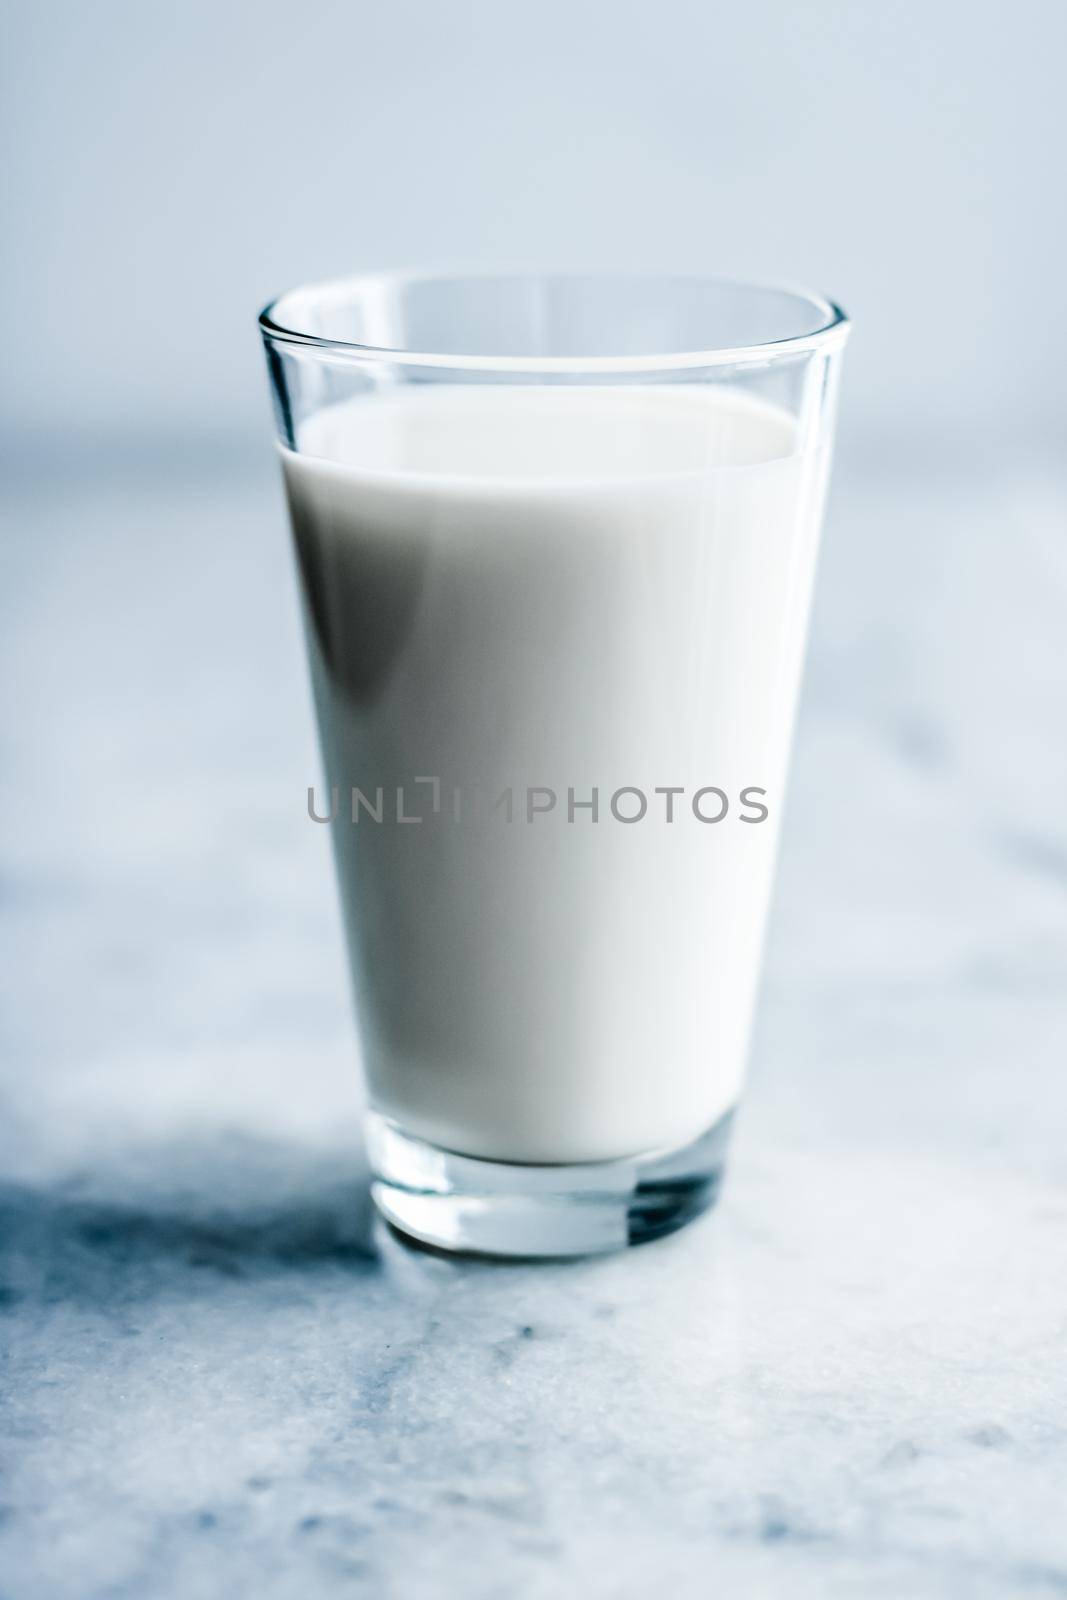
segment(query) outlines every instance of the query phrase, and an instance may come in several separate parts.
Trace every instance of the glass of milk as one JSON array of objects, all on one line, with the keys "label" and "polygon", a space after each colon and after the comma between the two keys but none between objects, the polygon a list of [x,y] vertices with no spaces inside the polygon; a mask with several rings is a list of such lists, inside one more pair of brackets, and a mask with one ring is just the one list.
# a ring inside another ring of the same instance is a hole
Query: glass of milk
[{"label": "glass of milk", "polygon": [[558,1256],[610,1249],[669,1233],[713,1202],[742,1085],[780,824],[847,320],[834,304],[815,295],[690,277],[395,274],[331,282],[285,294],[261,314],[322,746],[323,775],[309,774],[308,824],[330,828],[349,952],[368,1098],[368,1140],[376,1205],[396,1227],[435,1246],[494,1255]]}]

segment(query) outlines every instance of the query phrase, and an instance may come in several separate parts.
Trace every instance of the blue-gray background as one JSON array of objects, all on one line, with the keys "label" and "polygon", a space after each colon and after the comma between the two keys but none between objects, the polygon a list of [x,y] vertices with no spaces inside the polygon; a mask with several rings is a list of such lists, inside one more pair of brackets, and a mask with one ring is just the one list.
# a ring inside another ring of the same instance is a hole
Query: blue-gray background
[{"label": "blue-gray background", "polygon": [[501,263],[684,268],[806,284],[840,298],[856,319],[847,419],[900,433],[977,429],[1016,440],[1049,433],[1062,413],[1064,209],[1059,191],[1065,133],[1062,76],[1067,12],[1046,0],[917,0],[874,6],[847,0],[748,0],[738,5],[618,0],[465,0],[233,5],[22,4],[5,6],[5,412],[30,424],[251,429],[264,415],[250,315],[265,299],[300,281],[369,267]]},{"label": "blue-gray background", "polygon": [[[1063,6],[743,0],[736,4],[626,3],[66,4],[4,6],[0,667],[5,690],[0,845],[0,1583],[4,1600],[333,1600],[629,1600],[633,1594],[771,1596],[775,1600],[1051,1600],[1066,1593],[1067,1327],[1067,470],[1064,463]],[[721,1207],[673,1240],[603,1262],[495,1269],[410,1252],[370,1220],[359,1164],[359,1086],[326,838],[302,813],[317,761],[254,311],[298,280],[390,265],[546,263],[693,269],[803,282],[840,298],[856,320],[748,1098]]]}]

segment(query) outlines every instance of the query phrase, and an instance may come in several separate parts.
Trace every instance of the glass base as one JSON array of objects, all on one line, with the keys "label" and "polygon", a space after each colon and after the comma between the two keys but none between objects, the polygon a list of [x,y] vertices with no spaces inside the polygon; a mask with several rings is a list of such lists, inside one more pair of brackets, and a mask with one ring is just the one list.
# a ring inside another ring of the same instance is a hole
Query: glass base
[{"label": "glass base", "polygon": [[399,1230],[424,1243],[450,1251],[510,1258],[565,1257],[611,1251],[659,1238],[685,1225],[713,1204],[720,1188],[733,1113],[729,1112],[697,1140],[682,1148],[616,1160],[564,1165],[504,1163],[465,1156],[432,1145],[373,1112],[367,1114],[366,1137],[373,1178],[371,1192],[380,1213]]}]

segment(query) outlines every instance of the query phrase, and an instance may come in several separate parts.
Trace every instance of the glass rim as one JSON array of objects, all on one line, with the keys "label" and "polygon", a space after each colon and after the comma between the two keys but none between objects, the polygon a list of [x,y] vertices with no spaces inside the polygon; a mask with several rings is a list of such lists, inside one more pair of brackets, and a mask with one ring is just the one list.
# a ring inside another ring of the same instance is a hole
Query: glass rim
[{"label": "glass rim", "polygon": [[[761,363],[842,347],[851,329],[850,319],[838,304],[827,297],[792,285],[720,277],[709,274],[646,271],[464,270],[397,270],[363,273],[300,285],[272,299],[259,313],[258,324],[266,342],[303,348],[334,360],[452,369],[458,371],[584,374],[659,372]],[[804,332],[754,344],[635,355],[557,356],[456,353],[368,344],[326,337],[287,325],[282,318],[284,304],[296,296],[358,294],[423,283],[521,282],[532,278],[559,283],[598,279],[606,283],[684,283],[791,296],[804,302],[812,310],[818,325]]]}]

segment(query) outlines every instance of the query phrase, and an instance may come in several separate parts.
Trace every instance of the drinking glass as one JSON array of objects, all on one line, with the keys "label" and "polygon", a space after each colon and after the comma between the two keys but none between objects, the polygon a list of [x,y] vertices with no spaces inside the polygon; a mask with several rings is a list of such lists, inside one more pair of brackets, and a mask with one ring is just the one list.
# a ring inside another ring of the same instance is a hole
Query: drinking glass
[{"label": "drinking glass", "polygon": [[639,1243],[676,1229],[714,1201],[742,1085],[782,808],[847,321],[835,304],[807,293],[683,276],[382,274],[293,290],[261,313],[320,734],[323,780],[309,773],[308,821],[332,832],[367,1090],[367,1136],[376,1205],[398,1229],[437,1246],[492,1255],[563,1256]]}]

